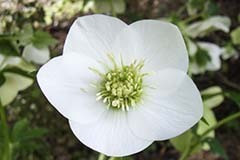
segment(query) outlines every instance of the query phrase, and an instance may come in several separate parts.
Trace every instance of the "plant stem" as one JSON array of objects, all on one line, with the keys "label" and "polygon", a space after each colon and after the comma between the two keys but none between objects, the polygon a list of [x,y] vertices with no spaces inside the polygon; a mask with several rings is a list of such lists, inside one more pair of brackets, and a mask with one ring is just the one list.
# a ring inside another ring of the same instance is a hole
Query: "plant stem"
[{"label": "plant stem", "polygon": [[98,160],[105,160],[106,156],[104,154],[100,153],[98,157]]},{"label": "plant stem", "polygon": [[113,1],[115,0],[110,0],[111,11],[113,16],[116,17],[117,17],[117,15],[115,11]]},{"label": "plant stem", "polygon": [[203,141],[204,141],[206,135],[212,131],[231,121],[235,119],[240,118],[240,112],[238,112],[236,113],[231,115],[219,121],[218,123],[211,127],[202,134],[201,135],[199,139],[193,144],[190,147],[189,145],[189,149],[186,149],[186,153],[185,151],[181,156],[179,160],[186,160],[193,150]]},{"label": "plant stem", "polygon": [[213,130],[214,130],[227,123],[235,119],[240,118],[240,112],[238,112],[236,113],[231,115],[223,119],[213,126],[211,127],[202,134],[201,137],[202,139],[209,133]]},{"label": "plant stem", "polygon": [[3,133],[4,141],[4,146],[3,151],[2,160],[12,160],[11,155],[11,145],[9,137],[9,131],[6,118],[4,107],[2,105],[0,100],[0,116],[2,124]]},{"label": "plant stem", "polygon": [[188,145],[182,154],[179,160],[185,160],[183,158],[187,157],[190,151],[190,145]]},{"label": "plant stem", "polygon": [[189,17],[189,18],[183,20],[184,23],[186,24],[196,19],[201,17],[203,15],[200,13],[195,15]]}]

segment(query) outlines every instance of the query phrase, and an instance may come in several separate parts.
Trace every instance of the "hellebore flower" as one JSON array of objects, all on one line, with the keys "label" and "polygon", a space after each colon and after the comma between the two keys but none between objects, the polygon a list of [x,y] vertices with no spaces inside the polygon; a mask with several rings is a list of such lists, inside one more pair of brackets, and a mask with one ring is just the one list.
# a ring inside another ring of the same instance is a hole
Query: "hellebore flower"
[{"label": "hellebore flower", "polygon": [[125,156],[133,154],[143,150],[156,140],[165,140],[176,136],[187,130],[199,121],[203,113],[203,107],[201,97],[199,91],[189,76],[186,74],[188,66],[188,54],[181,33],[175,25],[168,23],[155,20],[142,20],[128,25],[116,18],[103,15],[91,15],[78,18],[71,27],[66,39],[63,52],[63,55],[52,59],[41,68],[37,75],[38,82],[43,92],[52,105],[64,116],[69,119],[70,126],[73,132],[79,140],[87,146],[97,151],[105,154],[109,156]]}]

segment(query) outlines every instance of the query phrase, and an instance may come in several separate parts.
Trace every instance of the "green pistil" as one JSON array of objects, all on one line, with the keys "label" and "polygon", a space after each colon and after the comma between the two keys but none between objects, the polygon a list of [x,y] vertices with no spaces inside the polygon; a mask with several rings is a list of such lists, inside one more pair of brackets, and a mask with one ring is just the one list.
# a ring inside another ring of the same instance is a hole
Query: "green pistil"
[{"label": "green pistil", "polygon": [[143,77],[147,74],[143,74],[142,75],[141,70],[143,66],[143,61],[140,61],[138,64],[136,60],[130,65],[122,65],[119,68],[113,60],[114,65],[114,69],[111,70],[105,74],[100,74],[103,79],[100,85],[99,92],[95,95],[97,96],[96,100],[101,100],[106,104],[108,108],[119,109],[123,110],[123,111],[127,110],[128,111],[130,107],[134,106],[141,101],[141,99],[143,91]]}]

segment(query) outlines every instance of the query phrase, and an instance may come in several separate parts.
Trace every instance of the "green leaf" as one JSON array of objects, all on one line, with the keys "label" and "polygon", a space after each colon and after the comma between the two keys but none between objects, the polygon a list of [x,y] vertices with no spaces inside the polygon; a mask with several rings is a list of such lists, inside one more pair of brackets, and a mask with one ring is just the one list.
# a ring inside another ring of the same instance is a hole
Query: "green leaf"
[{"label": "green leaf", "polygon": [[240,45],[240,27],[239,27],[235,29],[231,32],[230,36],[231,34],[231,37],[233,44],[238,45]]},{"label": "green leaf", "polygon": [[28,44],[31,43],[33,36],[33,29],[31,25],[29,24],[25,24],[23,27],[23,28],[20,32],[15,35],[17,36],[15,36],[18,41],[19,41],[19,45],[23,45],[23,46]]},{"label": "green leaf", "polygon": [[191,131],[192,130],[189,130],[180,135],[174,138],[170,139],[170,141],[177,150],[181,152],[184,152],[187,147],[191,144],[193,136],[194,136]]},{"label": "green leaf", "polygon": [[30,140],[42,137],[44,135],[47,133],[47,129],[43,128],[30,128],[30,123],[26,120],[28,119],[23,119],[18,121],[17,121],[14,126],[12,130],[11,137],[14,142],[17,142]]},{"label": "green leaf", "polygon": [[48,131],[47,129],[43,128],[33,128],[26,130],[18,139],[18,141],[25,141],[34,139],[39,138],[45,135]]},{"label": "green leaf", "polygon": [[201,94],[203,99],[204,106],[205,106],[212,109],[213,108],[218,106],[224,101],[224,97],[222,89],[218,86],[212,86],[208,88],[202,91],[201,90]]},{"label": "green leaf", "polygon": [[19,91],[25,90],[27,88],[31,85],[32,85],[33,81],[31,78],[28,78],[18,74],[12,73],[4,73],[4,78],[5,76],[6,80],[2,86],[0,86],[0,99],[2,102],[2,103],[4,106],[8,104],[14,100],[17,95]]},{"label": "green leaf", "polygon": [[198,11],[203,10],[204,6],[204,5],[207,0],[188,0],[187,3],[187,10],[189,15],[193,15],[197,13]]},{"label": "green leaf", "polygon": [[209,17],[215,15],[219,13],[219,8],[215,1],[211,0],[208,0],[205,4],[204,8],[204,12],[203,13],[205,17]]},{"label": "green leaf", "polygon": [[3,85],[6,80],[6,79],[3,75],[1,71],[0,74],[0,86]]},{"label": "green leaf", "polygon": [[188,35],[189,36],[193,38],[199,37],[203,37],[211,32],[215,31],[220,30],[228,34],[231,23],[231,22],[230,18],[225,16],[213,16],[205,20],[195,22],[188,26],[185,31]]},{"label": "green leaf", "polygon": [[36,77],[33,77],[31,73],[33,72],[28,72],[18,67],[8,67],[4,69],[3,68],[2,73],[13,73],[23,76],[34,79]]},{"label": "green leaf", "polygon": [[18,141],[18,140],[27,129],[28,129],[29,125],[28,121],[26,119],[22,119],[22,120],[17,121],[14,125],[12,130],[11,137],[13,141]]},{"label": "green leaf", "polygon": [[207,120],[203,117],[201,119],[202,122],[209,126],[209,124]]},{"label": "green leaf", "polygon": [[[177,150],[182,153],[193,143],[197,140],[198,137],[194,134],[192,130],[194,129],[190,129],[188,130],[182,134],[174,138],[170,139],[170,142],[176,149]],[[191,153],[192,154],[196,153],[200,151],[201,151],[202,146],[201,145],[201,144],[197,146]]]},{"label": "green leaf", "polygon": [[209,138],[205,141],[208,143],[210,147],[210,151],[224,158],[224,160],[228,160],[229,159],[224,149],[218,140],[214,138]]},{"label": "green leaf", "polygon": [[57,42],[57,40],[52,37],[48,32],[40,31],[36,31],[34,34],[32,41],[33,45],[38,48],[40,49],[43,48],[53,45],[55,45]]},{"label": "green leaf", "polygon": [[[0,122],[0,144],[2,142],[3,138],[3,126],[1,125],[3,125],[1,121]],[[1,103],[1,102],[0,101],[0,103]]]},{"label": "green leaf", "polygon": [[240,107],[240,93],[235,91],[225,91],[224,94],[225,96],[233,101]]},{"label": "green leaf", "polygon": [[0,154],[1,156],[4,144],[4,133],[2,132],[4,132],[1,120],[0,122]]},{"label": "green leaf", "polygon": [[7,55],[15,56],[19,56],[19,53],[17,47],[9,40],[3,39],[1,40],[0,38],[0,54]]},{"label": "green leaf", "polygon": [[188,52],[191,57],[195,56],[196,53],[198,49],[197,44],[194,42],[189,38],[185,38],[187,46]]},{"label": "green leaf", "polygon": [[5,79],[4,83],[0,86],[0,99],[2,102],[4,106],[12,102],[17,95],[19,91],[21,91],[25,89],[30,86],[33,82],[33,75],[30,73],[36,70],[34,66],[24,61],[19,57],[7,56],[0,55],[0,71],[2,75],[3,75]]},{"label": "green leaf", "polygon": [[[203,117],[205,118],[208,123],[208,125],[201,121],[198,123],[197,134],[201,136],[203,133],[211,127],[215,125],[217,122],[216,118],[215,117],[214,112],[209,108],[205,106],[204,107],[204,113]],[[206,137],[211,137],[211,138],[215,137],[215,132],[214,131],[210,132],[207,136],[206,134]],[[202,147],[205,150],[209,150],[210,148],[208,144],[203,144]]]},{"label": "green leaf", "polygon": [[113,7],[113,8],[115,12],[116,13],[120,14],[125,12],[126,6],[125,1],[123,0],[112,0],[113,5],[112,3]]},{"label": "green leaf", "polygon": [[209,55],[208,51],[204,49],[200,48],[197,50],[197,51],[195,56],[197,64],[201,67],[201,66],[205,66],[210,60],[211,62],[211,57]]},{"label": "green leaf", "polygon": [[123,0],[95,0],[95,4],[94,9],[96,13],[110,13],[114,12],[118,14],[124,13],[126,7],[125,5],[125,1]]},{"label": "green leaf", "polygon": [[237,57],[238,55],[238,54],[237,50],[236,50],[231,42],[227,43],[222,49],[222,59],[225,60],[229,59],[233,57]]},{"label": "green leaf", "polygon": [[20,57],[12,56],[4,56],[0,54],[0,70],[5,70],[3,69],[9,68],[16,67],[22,70],[29,72],[35,71],[36,69],[32,64],[28,63],[21,58]]},{"label": "green leaf", "polygon": [[95,9],[94,7],[96,13],[110,13],[112,9],[111,6],[111,1],[109,0],[102,0],[98,1],[100,0],[95,0],[95,7],[94,5]]}]

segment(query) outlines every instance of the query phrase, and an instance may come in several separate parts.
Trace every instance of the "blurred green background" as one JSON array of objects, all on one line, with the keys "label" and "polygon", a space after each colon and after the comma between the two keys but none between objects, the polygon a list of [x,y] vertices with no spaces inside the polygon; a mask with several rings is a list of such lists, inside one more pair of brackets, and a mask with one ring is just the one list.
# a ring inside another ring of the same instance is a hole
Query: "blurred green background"
[{"label": "blurred green background", "polygon": [[[50,105],[42,94],[36,82],[35,75],[40,66],[45,63],[52,57],[61,54],[65,38],[72,22],[79,16],[96,13],[102,13],[118,17],[128,23],[143,19],[154,19],[168,21],[177,25],[183,34],[189,53],[190,64],[188,72],[201,91],[204,102],[204,118],[196,125],[182,135],[168,141],[156,142],[141,153],[125,158],[129,160],[175,160],[185,153],[189,146],[210,128],[219,124],[222,119],[228,119],[230,115],[239,114],[240,108],[240,0],[235,0],[120,0],[0,0],[0,100],[1,104],[0,139],[0,160],[93,160],[97,159],[98,154],[80,143],[74,136],[69,128],[67,120],[62,116]],[[235,118],[205,135],[203,141],[189,153],[189,160],[240,160],[240,120]]]}]

